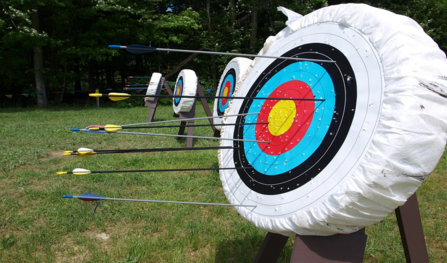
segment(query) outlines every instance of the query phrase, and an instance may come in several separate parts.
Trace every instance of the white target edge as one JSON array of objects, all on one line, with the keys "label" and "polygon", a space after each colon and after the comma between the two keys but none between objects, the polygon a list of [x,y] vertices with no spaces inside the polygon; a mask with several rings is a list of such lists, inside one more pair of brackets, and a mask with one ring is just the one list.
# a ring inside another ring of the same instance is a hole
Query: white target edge
[{"label": "white target edge", "polygon": [[155,98],[150,96],[156,95],[157,92],[160,84],[160,82],[162,75],[161,73],[154,72],[151,76],[151,77],[146,93],[147,97],[144,98],[145,101],[154,101]]},{"label": "white target edge", "polygon": [[[447,120],[446,99],[438,95],[446,94],[446,62],[445,55],[414,21],[408,18],[362,4],[349,4],[323,8],[295,21],[288,21],[288,26],[275,37],[270,37],[262,52],[271,55],[282,55],[281,47],[285,45],[288,49],[308,43],[323,43],[335,46],[348,58],[355,72],[358,93],[356,113],[346,141],[331,163],[312,181],[294,191],[272,196],[257,193],[248,188],[240,179],[236,171],[220,172],[224,191],[230,203],[237,204],[257,205],[255,209],[236,208],[240,214],[261,229],[290,236],[297,234],[310,235],[329,235],[339,233],[350,233],[379,221],[413,194],[427,175],[434,169],[444,150],[447,137]],[[272,62],[258,58],[243,85],[249,88],[260,73]],[[220,150],[219,155],[220,167],[234,167],[232,154],[227,150]],[[233,99],[227,114],[232,114],[238,111],[242,102]],[[234,128],[223,126],[222,137],[232,137]],[[336,164],[352,157],[353,164],[340,166]],[[236,117],[228,117],[223,122],[234,122]],[[233,146],[228,141],[222,141],[221,146]],[[234,92],[234,96],[244,96],[244,89],[239,93]],[[396,32],[402,35],[395,39]],[[325,26],[332,29],[326,32]],[[339,173],[343,176],[331,176]]]}]

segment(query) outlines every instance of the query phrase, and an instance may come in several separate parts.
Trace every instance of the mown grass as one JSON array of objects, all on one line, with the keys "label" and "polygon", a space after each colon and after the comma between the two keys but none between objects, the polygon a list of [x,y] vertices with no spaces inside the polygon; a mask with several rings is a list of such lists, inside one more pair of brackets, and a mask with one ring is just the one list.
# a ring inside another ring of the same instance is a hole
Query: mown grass
[{"label": "mown grass", "polygon": [[[92,210],[96,204],[61,198],[64,194],[76,195],[88,192],[110,197],[227,203],[217,172],[132,173],[98,174],[77,177],[69,175],[56,175],[56,171],[70,171],[77,167],[93,170],[159,169],[177,168],[218,167],[216,151],[181,152],[104,155],[86,158],[61,157],[62,150],[72,150],[82,147],[101,149],[155,148],[164,147],[184,147],[186,142],[172,138],[127,135],[71,133],[68,128],[81,128],[91,124],[121,124],[146,122],[148,108],[140,107],[124,109],[100,108],[3,109],[0,113],[0,197],[0,262],[248,262],[253,261],[266,233],[239,216],[233,208],[107,201],[101,203],[95,215]],[[447,262],[447,229],[445,225],[446,187],[447,156],[444,155],[436,169],[418,191],[418,196],[427,244],[431,262]],[[405,260],[395,216],[391,214],[381,222],[367,228],[368,240],[364,262],[404,262]],[[154,121],[173,119],[171,106],[158,107]],[[289,241],[278,262],[289,262],[293,241]],[[218,141],[196,139],[193,146],[218,146]],[[212,130],[207,127],[195,127],[194,135],[212,136]],[[176,128],[151,131],[161,133],[178,133]],[[198,105],[196,116],[206,116]],[[208,123],[204,119],[196,123]]]}]

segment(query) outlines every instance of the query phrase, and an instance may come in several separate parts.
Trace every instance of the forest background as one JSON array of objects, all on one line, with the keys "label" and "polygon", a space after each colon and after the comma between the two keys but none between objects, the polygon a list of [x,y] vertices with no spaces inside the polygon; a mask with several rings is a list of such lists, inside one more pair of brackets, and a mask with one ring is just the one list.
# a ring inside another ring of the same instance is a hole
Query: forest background
[{"label": "forest background", "polygon": [[[123,89],[127,76],[149,76],[154,72],[160,72],[169,81],[174,81],[181,69],[188,68],[195,71],[204,90],[215,91],[221,74],[231,57],[227,56],[163,52],[156,52],[138,55],[108,48],[109,44],[141,44],[155,47],[242,53],[257,53],[268,36],[274,35],[284,28],[287,19],[276,7],[283,6],[303,15],[323,7],[347,2],[334,0],[298,0],[290,1],[268,0],[231,0],[227,1],[161,0],[1,0],[0,27],[0,103],[2,107],[15,106],[85,105],[86,92]],[[368,4],[408,16],[416,20],[437,43],[443,51],[447,52],[447,15],[447,0],[380,0],[376,1],[349,1]]]}]

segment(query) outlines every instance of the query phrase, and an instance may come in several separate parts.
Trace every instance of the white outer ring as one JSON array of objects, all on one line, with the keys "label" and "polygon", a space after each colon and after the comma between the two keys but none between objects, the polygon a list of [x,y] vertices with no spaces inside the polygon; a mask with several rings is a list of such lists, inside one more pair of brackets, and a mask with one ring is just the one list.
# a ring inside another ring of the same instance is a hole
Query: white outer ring
[{"label": "white outer ring", "polygon": [[151,77],[147,90],[146,95],[148,95],[148,97],[145,97],[144,100],[147,101],[154,101],[155,98],[150,96],[156,95],[157,91],[159,87],[160,82],[162,75],[161,73],[154,72]]},{"label": "white outer ring", "polygon": [[[187,96],[195,96],[197,91],[197,84],[198,82],[197,77],[194,71],[189,69],[183,69],[179,74],[177,78],[174,90],[174,96],[176,91],[179,80],[181,76],[183,80],[183,94],[180,95]],[[181,99],[178,105],[176,106],[174,102],[175,98],[173,98],[173,108],[175,113],[177,114],[181,112],[189,112],[194,104],[195,100],[195,98],[181,98]]]},{"label": "white outer ring", "polygon": [[[236,77],[233,90],[234,95],[235,90],[239,87],[251,69],[250,65],[253,61],[251,59],[239,57],[235,57],[227,65],[222,74],[216,92],[216,96],[219,96],[221,89],[222,83],[226,75],[229,70],[234,69],[235,73],[236,73]],[[217,109],[218,107],[219,99],[216,98],[214,102],[213,113],[213,117],[219,117]],[[219,118],[214,118],[214,124],[221,124],[221,117]],[[221,130],[221,126],[215,126],[216,129]]]},{"label": "white outer ring", "polygon": [[[447,83],[445,79],[447,64],[444,54],[413,20],[365,5],[349,4],[323,8],[295,21],[288,23],[288,27],[279,33],[265,54],[280,55],[295,45],[300,46],[307,43],[325,43],[335,46],[355,65],[365,63],[366,73],[359,67],[354,68],[357,80],[358,97],[356,113],[351,130],[342,148],[331,163],[315,179],[295,191],[273,196],[259,194],[246,187],[235,172],[220,172],[225,194],[232,204],[258,205],[255,209],[236,208],[242,216],[264,230],[291,236],[298,235],[329,235],[339,233],[350,233],[379,221],[392,211],[416,191],[422,181],[435,167],[444,150],[447,137],[447,119],[446,100],[434,91],[445,95]],[[361,45],[358,50],[336,40],[333,36],[336,29],[332,27],[331,32],[325,32],[321,28],[334,23],[339,25],[349,43],[354,43],[363,37],[367,45]],[[259,59],[243,84],[237,96],[243,95],[269,62]],[[377,90],[377,75],[367,76],[375,67],[386,81],[382,102]],[[227,149],[219,152],[220,167],[234,167],[232,154]],[[352,159],[354,164],[338,166],[337,159],[343,154]],[[239,111],[240,102],[233,100],[227,114],[233,114]],[[233,137],[232,128],[225,125],[221,134],[225,137]],[[349,148],[346,144],[353,141],[352,133],[362,142]],[[229,117],[224,122],[234,122],[235,118]],[[221,146],[233,145],[226,141],[222,141]],[[337,178],[331,177],[332,173],[342,174]],[[357,114],[365,119],[364,124],[360,125],[361,121]],[[374,60],[379,65],[367,64]],[[284,46],[288,48],[281,52]]]}]

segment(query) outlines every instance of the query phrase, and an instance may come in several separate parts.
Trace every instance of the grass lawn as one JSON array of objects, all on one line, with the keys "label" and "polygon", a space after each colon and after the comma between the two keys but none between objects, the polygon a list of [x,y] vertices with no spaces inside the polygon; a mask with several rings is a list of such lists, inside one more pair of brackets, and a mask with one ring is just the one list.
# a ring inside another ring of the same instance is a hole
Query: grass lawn
[{"label": "grass lawn", "polygon": [[[234,208],[169,204],[103,201],[92,216],[96,202],[84,202],[73,199],[62,199],[61,195],[77,195],[89,192],[108,197],[146,199],[227,203],[217,171],[142,173],[93,174],[82,176],[56,175],[56,171],[72,171],[75,167],[96,170],[161,169],[218,167],[217,151],[142,153],[101,155],[85,158],[61,156],[63,150],[75,150],[81,147],[97,149],[114,149],[184,147],[187,141],[173,138],[129,135],[72,133],[68,128],[81,128],[93,124],[114,124],[145,123],[149,108],[106,108],[80,107],[76,108],[63,107],[43,109],[0,109],[0,206],[0,262],[249,262],[253,261],[266,234],[238,215]],[[418,191],[418,196],[426,241],[431,262],[447,262],[447,227],[445,222],[447,202],[447,185],[445,177],[447,170],[447,157],[445,153],[438,166]],[[368,240],[364,262],[405,262],[404,254],[394,212],[381,222],[366,229]],[[174,119],[171,105],[157,108],[154,121]],[[278,262],[289,262],[293,241],[289,241]],[[194,139],[194,146],[218,146],[218,140]],[[212,130],[208,127],[195,127],[194,136],[213,136]],[[149,132],[177,134],[178,128],[153,129]],[[206,115],[198,104],[196,116],[201,117]],[[196,124],[207,124],[208,120],[199,120]]]}]

